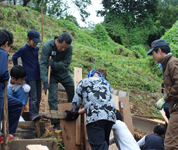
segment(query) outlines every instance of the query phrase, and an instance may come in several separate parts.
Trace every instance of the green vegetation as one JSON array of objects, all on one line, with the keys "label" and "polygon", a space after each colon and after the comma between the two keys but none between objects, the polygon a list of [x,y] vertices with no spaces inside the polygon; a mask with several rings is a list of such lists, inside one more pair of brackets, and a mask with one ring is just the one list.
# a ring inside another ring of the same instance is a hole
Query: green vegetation
[{"label": "green vegetation", "polygon": [[[113,88],[125,91],[130,91],[131,112],[135,114],[154,116],[160,116],[158,111],[154,108],[155,102],[162,96],[160,91],[162,79],[161,72],[157,67],[158,64],[155,63],[152,58],[147,56],[145,52],[149,49],[142,45],[134,45],[129,49],[123,46],[116,43],[109,37],[107,32],[102,24],[97,24],[93,30],[84,29],[80,29],[76,24],[67,20],[53,18],[48,16],[44,15],[43,26],[43,36],[43,43],[39,45],[40,49],[47,40],[54,38],[54,36],[57,36],[64,31],[69,32],[73,37],[73,52],[72,63],[70,66],[70,70],[73,75],[73,68],[78,67],[82,68],[83,74],[83,78],[85,78],[88,71],[94,69],[105,68],[107,71],[107,79],[110,83]],[[13,32],[14,36],[14,43],[12,48],[15,52],[19,48],[25,44],[26,40],[27,31],[33,29],[37,30],[41,33],[41,18],[40,14],[36,11],[30,11],[30,9],[19,5],[11,6],[0,3],[0,28],[5,28]],[[146,106],[148,111],[144,111]],[[29,18],[30,12],[31,14]]]}]

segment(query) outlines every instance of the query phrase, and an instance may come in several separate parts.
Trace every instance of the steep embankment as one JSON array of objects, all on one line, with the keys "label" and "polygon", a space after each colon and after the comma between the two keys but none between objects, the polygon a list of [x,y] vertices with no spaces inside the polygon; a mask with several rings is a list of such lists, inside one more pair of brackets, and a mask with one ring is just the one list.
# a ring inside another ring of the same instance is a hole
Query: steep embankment
[{"label": "steep embankment", "polygon": [[[51,18],[45,15],[43,19],[43,39],[44,43],[55,36],[57,36],[64,31],[69,32],[73,37],[73,54],[72,63],[70,66],[70,70],[73,74],[73,67],[81,67],[83,71],[83,77],[86,77],[87,72],[92,69],[105,68],[107,72],[107,79],[111,84],[113,88],[130,92],[130,102],[131,112],[135,114],[153,116],[159,116],[159,112],[153,107],[157,99],[161,98],[160,88],[161,82],[161,78],[154,74],[155,70],[150,68],[150,63],[156,64],[151,60],[153,59],[146,56],[146,51],[142,48],[134,47],[130,50],[118,44],[111,40],[102,25],[97,25],[93,31],[82,29],[77,26],[73,23],[62,19]],[[14,43],[11,50],[12,53],[25,44],[27,31],[33,29],[37,30],[41,33],[41,16],[39,12],[33,11],[28,8],[17,5],[15,6],[11,6],[0,3],[0,28],[5,28],[13,32],[14,36]],[[43,44],[40,44],[39,47],[42,48]]]}]

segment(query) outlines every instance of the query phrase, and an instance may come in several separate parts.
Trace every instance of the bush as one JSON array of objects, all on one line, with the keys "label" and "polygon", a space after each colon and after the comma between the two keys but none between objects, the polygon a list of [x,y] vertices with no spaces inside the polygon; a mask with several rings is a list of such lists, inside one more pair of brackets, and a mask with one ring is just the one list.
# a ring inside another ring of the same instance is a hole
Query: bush
[{"label": "bush", "polygon": [[141,58],[146,58],[147,54],[146,53],[145,47],[142,45],[135,45],[133,46],[129,49],[136,52],[134,53],[137,53],[140,59]]}]

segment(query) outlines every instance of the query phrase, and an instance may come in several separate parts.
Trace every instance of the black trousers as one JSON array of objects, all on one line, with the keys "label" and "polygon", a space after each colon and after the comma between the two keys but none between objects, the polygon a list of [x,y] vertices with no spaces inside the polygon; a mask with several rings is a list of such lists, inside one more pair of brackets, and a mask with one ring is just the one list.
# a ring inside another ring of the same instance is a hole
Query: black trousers
[{"label": "black trousers", "polygon": [[110,121],[104,120],[100,120],[89,124],[86,126],[87,128],[88,139],[91,147],[92,149],[93,150],[108,150],[109,144],[109,138],[112,126],[115,123]]}]

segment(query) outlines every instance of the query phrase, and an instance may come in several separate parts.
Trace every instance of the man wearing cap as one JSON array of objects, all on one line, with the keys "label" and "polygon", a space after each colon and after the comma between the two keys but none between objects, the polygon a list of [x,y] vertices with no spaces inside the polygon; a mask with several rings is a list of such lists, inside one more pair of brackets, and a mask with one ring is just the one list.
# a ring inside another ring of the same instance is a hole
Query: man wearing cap
[{"label": "man wearing cap", "polygon": [[30,99],[29,100],[29,105],[30,119],[33,120],[37,117],[39,113],[39,109],[41,98],[41,85],[40,72],[40,68],[38,58],[38,54],[39,48],[37,45],[38,43],[42,43],[42,40],[40,39],[40,35],[38,31],[34,30],[32,30],[28,32],[27,37],[27,43],[17,51],[16,51],[12,57],[13,63],[14,65],[18,65],[18,61],[17,60],[20,56],[22,61],[23,66],[26,71],[27,76],[26,78],[26,82],[30,85],[31,89],[30,93],[29,94]]},{"label": "man wearing cap", "polygon": [[151,43],[151,48],[147,53],[148,55],[152,55],[156,62],[161,64],[161,67],[163,71],[164,83],[164,84],[166,91],[166,96],[157,101],[155,107],[160,110],[164,107],[165,103],[167,102],[169,107],[170,117],[168,127],[166,132],[164,145],[166,150],[177,150],[178,148],[178,101],[178,59],[173,56],[170,52],[170,48],[168,43],[164,40],[159,40],[161,39],[157,40],[156,40]]},{"label": "man wearing cap", "polygon": [[[59,82],[64,86],[67,93],[68,98],[68,102],[72,102],[72,101],[74,94],[74,82],[69,71],[69,65],[71,64],[72,54],[72,47],[71,42],[72,44],[72,38],[70,34],[66,32],[65,32],[56,37],[54,37],[54,39],[48,41],[43,45],[40,61],[40,72],[43,85],[46,94],[47,89],[49,89],[49,97],[48,99],[50,110],[58,110],[58,84]],[[54,130],[61,130],[60,125],[60,120],[58,119],[51,119],[51,124],[54,125]],[[50,83],[48,83],[48,66],[51,66],[51,68]],[[52,59],[49,59],[50,56],[52,56]]]}]

